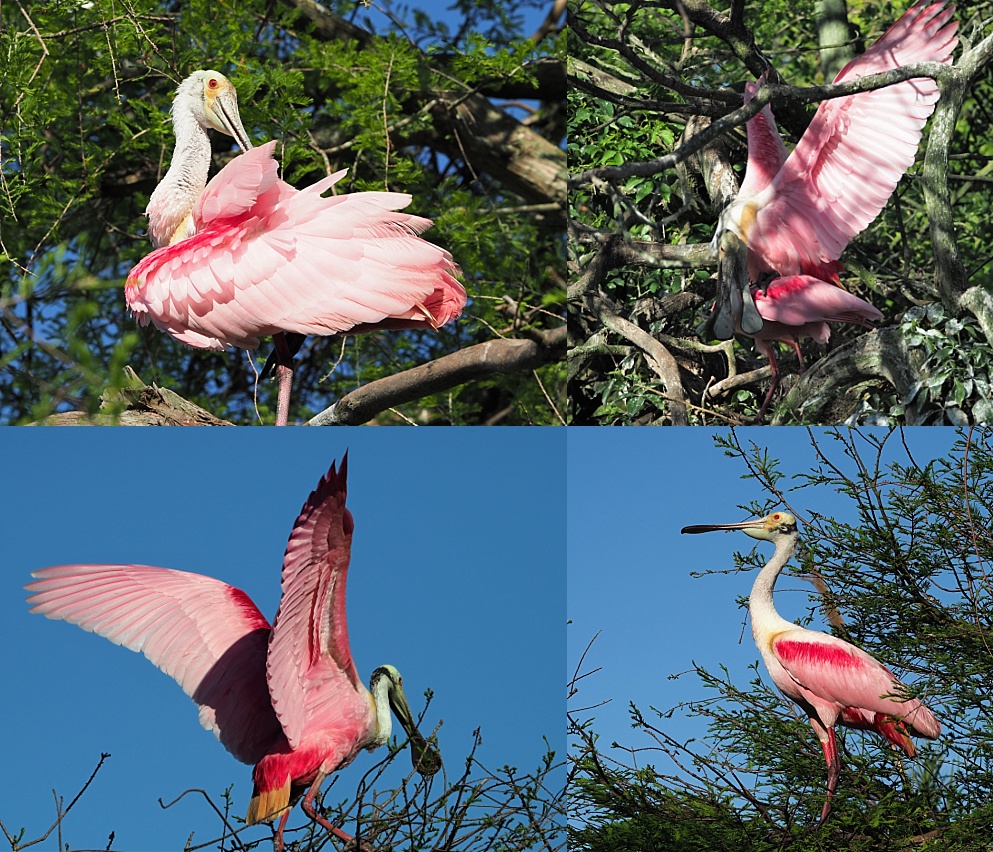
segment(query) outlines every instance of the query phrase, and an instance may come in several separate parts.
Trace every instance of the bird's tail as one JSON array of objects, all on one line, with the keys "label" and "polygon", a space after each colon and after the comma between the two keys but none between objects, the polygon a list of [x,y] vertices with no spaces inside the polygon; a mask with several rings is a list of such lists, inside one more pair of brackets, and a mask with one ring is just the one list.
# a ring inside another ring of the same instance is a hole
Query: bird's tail
[{"label": "bird's tail", "polygon": [[288,775],[285,782],[281,787],[260,791],[258,783],[256,783],[246,816],[246,824],[252,824],[263,822],[270,822],[281,815],[290,805],[290,795],[291,783]]}]

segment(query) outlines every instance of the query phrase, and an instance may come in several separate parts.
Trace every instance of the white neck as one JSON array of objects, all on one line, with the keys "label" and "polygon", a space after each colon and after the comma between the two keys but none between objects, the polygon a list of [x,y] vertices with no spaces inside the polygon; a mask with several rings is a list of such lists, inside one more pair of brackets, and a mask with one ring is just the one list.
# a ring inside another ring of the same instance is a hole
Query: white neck
[{"label": "white neck", "polygon": [[775,553],[759,573],[754,582],[749,599],[749,611],[752,624],[753,633],[796,627],[793,623],[782,618],[775,609],[773,598],[773,591],[777,578],[794,552],[797,539],[796,534],[789,536],[784,536],[775,541]]},{"label": "white neck", "polygon": [[376,709],[377,723],[377,733],[369,748],[373,748],[385,744],[390,738],[392,731],[392,717],[389,699],[389,692],[392,685],[389,677],[381,676],[372,686],[372,693]]},{"label": "white neck", "polygon": [[147,210],[152,241],[157,246],[165,245],[193,234],[184,232],[178,235],[177,231],[191,213],[196,202],[206,185],[211,159],[211,146],[206,131],[196,119],[190,106],[178,98],[173,107],[173,123],[176,139],[176,144],[170,167],[152,195]]}]

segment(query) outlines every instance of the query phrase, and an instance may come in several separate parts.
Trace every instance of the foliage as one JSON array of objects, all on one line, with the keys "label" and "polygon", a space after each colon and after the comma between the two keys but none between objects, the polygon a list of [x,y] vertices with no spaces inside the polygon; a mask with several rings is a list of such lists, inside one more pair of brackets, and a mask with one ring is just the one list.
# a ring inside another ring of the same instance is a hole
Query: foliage
[{"label": "foliage", "polygon": [[[354,795],[332,804],[337,776],[327,782],[320,811],[333,823],[354,832],[366,848],[409,850],[445,849],[476,850],[498,849],[504,852],[565,852],[563,781],[565,768],[550,746],[535,770],[523,773],[510,765],[491,771],[475,757],[481,741],[478,731],[470,755],[450,765],[463,767],[460,775],[450,779],[447,770],[425,779],[411,769],[402,774],[394,789],[386,789],[398,773],[400,755],[407,756],[406,742],[391,742],[386,756],[365,773]],[[232,813],[237,809],[229,788],[218,795],[219,804],[204,790],[188,790],[171,802],[159,802],[163,808],[169,808],[191,793],[201,795],[218,817],[218,837],[210,840],[190,837],[188,848],[250,849],[267,847],[269,841],[256,838],[267,826],[248,826]],[[72,834],[71,810],[84,794],[110,755],[104,753],[89,780],[65,808],[58,797],[55,823],[40,837],[28,838],[24,829],[13,833],[0,824],[14,852],[47,840],[57,829],[60,840]],[[316,823],[296,811],[285,832],[287,845],[298,850],[337,848],[343,845]],[[106,848],[113,848],[113,832]],[[295,828],[298,817],[305,823]],[[65,841],[65,849],[75,848]]]},{"label": "foliage", "polygon": [[[919,758],[909,761],[871,736],[839,730],[844,795],[835,798],[831,818],[819,826],[825,775],[823,755],[805,720],[754,669],[746,681],[728,671],[712,672],[699,667],[676,677],[697,678],[707,697],[647,715],[631,706],[635,743],[607,746],[597,738],[597,722],[592,710],[570,711],[570,850],[833,850],[988,849],[993,760],[988,686],[993,678],[990,627],[993,622],[993,585],[988,567],[993,556],[993,435],[961,432],[948,458],[916,459],[897,433],[844,431],[810,434],[818,464],[789,478],[764,448],[743,445],[735,433],[715,440],[765,492],[765,498],[743,508],[758,516],[782,504],[801,519],[800,575],[822,580],[808,612],[824,609],[837,634],[882,659],[899,662],[898,676],[909,680],[942,722],[943,734],[936,742],[919,744]],[[837,491],[852,522],[803,512],[805,491]],[[667,721],[674,713],[705,720],[707,737],[680,742],[667,735]],[[735,556],[736,568],[750,571],[766,560],[754,550]],[[584,670],[573,681],[574,703],[586,675]],[[882,463],[882,455],[904,459]]]},{"label": "foliage", "polygon": [[[293,417],[304,419],[356,387],[484,341],[507,337],[528,339],[561,325],[563,246],[556,234],[563,220],[558,198],[534,203],[547,186],[510,186],[499,149],[493,163],[480,164],[458,121],[473,97],[515,98],[506,115],[534,145],[558,146],[563,138],[557,95],[534,70],[560,61],[558,36],[530,40],[522,29],[525,10],[546,8],[544,0],[526,0],[510,5],[468,0],[444,16],[390,3],[363,11],[346,2],[325,7],[289,0],[191,0],[182,4],[165,0],[51,0],[43,3],[7,3],[0,8],[0,141],[4,160],[0,178],[0,304],[0,421],[26,423],[69,408],[95,413],[106,390],[121,388],[123,366],[130,365],[144,381],[171,388],[219,416],[243,423],[256,421],[253,387],[267,351],[210,353],[189,349],[154,329],[138,329],[124,307],[122,284],[129,269],[149,251],[143,212],[149,195],[170,161],[173,139],[167,109],[177,83],[196,68],[213,67],[229,76],[239,92],[242,118],[253,142],[277,137],[284,178],[300,188],[339,168],[348,168],[345,190],[387,189],[408,192],[415,199],[408,210],[436,221],[426,237],[448,248],[461,266],[470,300],[462,320],[435,333],[404,332],[309,340],[297,364]],[[562,366],[552,364],[433,393],[386,416],[387,421],[436,423],[555,423],[562,400]],[[257,386],[258,413],[271,420],[276,386],[267,380]],[[217,167],[234,155],[230,138],[214,139]],[[476,126],[483,141],[491,128]]]},{"label": "foliage", "polygon": [[[704,174],[714,172],[699,154],[683,158],[676,167],[650,164],[677,151],[712,121],[740,107],[743,82],[757,78],[767,61],[793,87],[827,84],[818,66],[817,32],[820,4],[811,1],[732,4],[732,10],[744,9],[743,25],[736,28],[725,5],[680,2],[620,3],[585,0],[575,5],[570,39],[569,150],[570,273],[580,284],[570,296],[570,417],[575,424],[674,423],[674,398],[684,401],[690,423],[740,422],[754,416],[766,388],[767,372],[712,396],[707,393],[717,381],[766,365],[747,338],[734,350],[702,346],[696,330],[710,309],[715,291],[716,260],[707,251],[724,200],[705,184]],[[988,290],[993,279],[988,191],[989,110],[993,101],[993,83],[986,72],[974,82],[957,119],[947,172],[938,179],[947,185],[954,214],[954,244],[964,268],[964,281],[950,298],[935,279],[936,259],[920,161],[929,137],[927,128],[918,159],[883,211],[842,255],[844,287],[873,303],[909,341],[905,368],[891,351],[882,355],[890,372],[916,371],[921,393],[902,392],[879,370],[835,407],[889,423],[987,422],[989,362],[966,351],[972,341],[991,347],[988,307],[956,300],[967,287]],[[872,42],[910,5],[869,2],[847,7],[856,53]],[[988,33],[993,5],[985,1],[956,4],[962,42],[955,57]],[[667,380],[660,381],[657,356],[636,340],[603,329],[604,309],[650,333],[672,359]],[[815,107],[786,98],[771,104],[787,144],[802,136]],[[746,152],[743,126],[718,138],[715,148],[742,173]],[[930,350],[925,366],[914,348],[931,329],[944,336],[943,323],[951,319],[969,330]],[[835,323],[829,346],[835,350],[866,331]],[[795,398],[773,422],[792,422],[804,408]],[[824,352],[819,343],[804,340],[805,362],[812,366]],[[963,360],[974,364],[971,384],[946,379],[960,371]],[[942,318],[932,325],[933,313],[913,313],[918,306],[940,303]],[[798,372],[796,357],[784,357],[784,373]]]}]

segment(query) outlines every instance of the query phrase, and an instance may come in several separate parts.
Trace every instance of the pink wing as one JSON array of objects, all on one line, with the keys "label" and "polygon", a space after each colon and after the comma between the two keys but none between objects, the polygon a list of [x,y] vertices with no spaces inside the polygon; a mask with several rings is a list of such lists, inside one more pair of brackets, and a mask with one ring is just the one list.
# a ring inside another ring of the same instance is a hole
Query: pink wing
[{"label": "pink wing", "polygon": [[764,320],[791,326],[799,326],[813,322],[848,322],[865,326],[883,319],[883,314],[866,301],[840,288],[810,276],[796,275],[774,280],[765,290],[758,289],[753,292],[756,306]]},{"label": "pink wing", "polygon": [[[743,199],[750,198],[767,187],[786,161],[788,155],[768,103],[758,114],[747,122],[748,156],[745,175],[739,190],[739,196]],[[746,82],[745,89],[744,103],[749,103],[767,78],[767,74],[763,74],[756,82]]]},{"label": "pink wing", "polygon": [[862,650],[835,637],[810,631],[797,630],[788,632],[773,640],[772,647],[782,666],[805,693],[809,693],[822,702],[903,718],[925,736],[934,737],[940,735],[940,725],[933,715],[916,699],[901,700],[897,697],[904,691],[903,686],[888,669]]},{"label": "pink wing", "polygon": [[[915,158],[922,131],[939,95],[935,81],[922,77],[885,88],[822,102],[811,124],[777,176],[755,199],[758,209],[754,228],[748,235],[749,249],[762,256],[754,266],[757,273],[769,268],[785,275],[813,270],[825,262],[837,260],[850,240],[876,217]],[[927,7],[923,1],[913,7],[860,57],[848,64],[835,79],[835,83],[919,62],[934,61],[948,64],[955,46],[957,22],[950,20],[954,7],[944,8],[944,0]]]},{"label": "pink wing", "polygon": [[307,734],[359,723],[370,711],[370,697],[359,679],[349,648],[345,602],[345,591],[354,522],[346,506],[347,453],[338,472],[333,465],[307,500],[295,524],[287,546],[282,577],[282,598],[274,625],[268,660],[268,680],[272,702],[290,746],[296,749]]},{"label": "pink wing", "polygon": [[75,624],[134,651],[141,651],[152,663],[175,680],[200,707],[200,720],[238,760],[252,765],[261,758],[281,731],[266,690],[265,671],[266,651],[271,630],[268,623],[245,592],[210,577],[160,568],[132,565],[73,565],[47,568],[31,574],[37,579],[24,587],[33,594],[28,599],[32,611]]},{"label": "pink wing", "polygon": [[346,173],[338,172],[300,192],[278,179],[272,141],[236,157],[208,184],[194,208],[195,236],[152,252],[131,271],[126,287],[126,301],[142,325],[150,322],[182,342],[198,348],[257,347],[260,337],[283,331],[321,335],[389,328],[438,328],[460,315],[467,293],[454,277],[460,272],[448,252],[416,236],[432,224],[430,220],[395,211],[410,204],[410,195],[386,192],[360,192],[325,198],[321,196]]}]

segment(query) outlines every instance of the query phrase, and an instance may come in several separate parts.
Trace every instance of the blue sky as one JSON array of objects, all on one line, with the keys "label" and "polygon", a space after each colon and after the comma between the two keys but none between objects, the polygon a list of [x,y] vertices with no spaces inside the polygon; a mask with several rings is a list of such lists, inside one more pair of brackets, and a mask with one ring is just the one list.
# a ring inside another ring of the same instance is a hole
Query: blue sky
[{"label": "blue sky", "polygon": [[[0,431],[8,485],[0,498],[6,536],[0,603],[5,654],[0,665],[5,691],[6,765],[19,768],[0,801],[0,821],[33,839],[53,822],[52,787],[68,800],[86,780],[103,751],[113,755],[64,823],[64,838],[76,848],[103,848],[112,830],[117,850],[181,848],[191,830],[199,843],[217,836],[217,820],[202,801],[190,797],[166,812],[156,802],[196,786],[217,796],[233,783],[233,809],[241,816],[251,791],[250,768],[235,761],[198,723],[193,703],[145,659],[73,626],[27,613],[22,586],[38,567],[76,562],[142,563],[212,574],[244,589],[270,618],[277,608],[282,551],[298,509],[332,461],[350,449],[349,506],[357,520],[347,602],[353,652],[363,677],[385,661],[400,668],[416,712],[423,708],[423,689],[435,691],[425,728],[445,720],[439,737],[450,773],[457,772],[480,726],[483,764],[533,770],[544,753],[544,736],[564,752],[563,681],[596,631],[600,631],[585,667],[602,669],[582,682],[581,704],[609,703],[595,711],[601,741],[643,746],[629,726],[627,703],[663,709],[704,695],[694,676],[672,677],[698,663],[714,671],[723,665],[744,686],[758,657],[738,597],[747,596],[753,577],[730,573],[694,578],[691,572],[732,568],[732,554],[753,544],[741,534],[679,535],[684,524],[743,520],[739,505],[763,497],[740,463],[715,447],[708,429],[360,429],[347,430],[7,429]],[[806,430],[792,428],[738,430],[740,438],[769,449],[787,474],[810,470],[815,461]],[[947,454],[956,434],[951,429],[916,429],[905,434],[919,462]],[[784,616],[797,619],[807,608],[809,588],[802,580],[783,577],[776,602]],[[827,488],[798,495],[799,509],[846,517],[847,501]],[[346,797],[377,757],[366,753],[340,774],[332,799]],[[675,714],[664,730],[679,739],[705,736],[704,721]],[[824,445],[845,469],[852,469],[829,439]],[[892,457],[902,458],[898,440],[891,439]]]},{"label": "blue sky", "polygon": [[[570,677],[589,642],[600,631],[581,671],[601,670],[584,679],[571,705],[578,708],[609,702],[580,716],[595,718],[601,745],[651,746],[648,737],[631,729],[628,707],[631,700],[669,735],[683,741],[696,736],[706,743],[706,719],[678,712],[662,723],[650,709],[667,710],[682,702],[711,696],[690,670],[696,663],[715,674],[725,665],[734,683],[746,689],[758,657],[744,609],[736,601],[748,595],[755,573],[691,577],[691,572],[732,569],[734,551],[746,553],[754,546],[768,559],[773,549],[739,533],[679,534],[683,525],[740,522],[750,515],[737,507],[766,497],[741,463],[713,445],[714,432],[707,429],[587,429],[570,429],[568,496],[568,669]],[[811,470],[816,461],[806,428],[777,427],[736,430],[743,443],[756,443],[782,462],[780,470],[788,475]],[[919,463],[948,455],[957,433],[950,428],[905,429],[906,439]],[[855,521],[849,500],[827,488],[807,489],[797,495],[797,508]],[[776,605],[783,616],[794,620],[805,616],[812,587],[803,580],[784,575],[777,586]],[[843,471],[854,473],[854,464],[843,457],[837,444],[828,439],[821,444]],[[907,462],[896,435],[889,441],[884,459]],[[641,761],[669,771],[658,751],[641,755]],[[615,751],[614,756],[630,765],[628,757]],[[823,619],[810,626],[826,630]],[[808,746],[818,749],[812,733]]]},{"label": "blue sky", "polygon": [[[565,432],[551,429],[360,429],[342,430],[156,429],[7,429],[0,431],[8,486],[0,498],[5,531],[2,607],[5,767],[18,767],[0,802],[0,818],[8,829],[36,838],[54,822],[52,787],[68,801],[88,778],[103,751],[113,755],[63,824],[63,838],[75,848],[104,848],[112,830],[117,850],[180,849],[192,830],[198,843],[217,837],[217,820],[202,799],[189,797],[167,812],[157,804],[195,786],[216,796],[233,783],[233,810],[242,817],[251,791],[251,768],[235,761],[198,722],[195,707],[176,684],[142,657],[68,624],[29,614],[22,586],[38,567],[79,562],[148,564],[210,574],[244,589],[270,619],[277,609],[282,552],[300,507],[329,465],[349,448],[349,506],[357,523],[347,592],[352,651],[364,680],[382,662],[399,667],[415,713],[424,708],[423,690],[435,691],[424,726],[429,732],[441,719],[440,744],[452,779],[460,772],[478,726],[484,742],[477,756],[492,770],[510,763],[523,771],[537,769],[548,737],[561,756],[564,749],[562,670],[565,653],[564,477]],[[342,773],[330,801],[346,797],[382,753],[362,754]],[[268,828],[259,826],[249,838],[268,837]],[[305,822],[298,808],[290,826]]]}]

